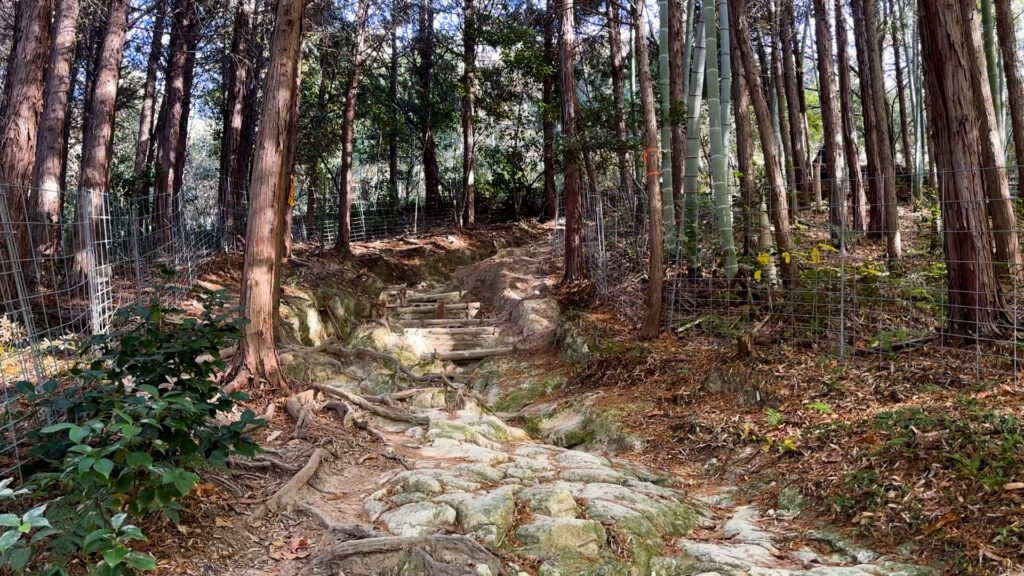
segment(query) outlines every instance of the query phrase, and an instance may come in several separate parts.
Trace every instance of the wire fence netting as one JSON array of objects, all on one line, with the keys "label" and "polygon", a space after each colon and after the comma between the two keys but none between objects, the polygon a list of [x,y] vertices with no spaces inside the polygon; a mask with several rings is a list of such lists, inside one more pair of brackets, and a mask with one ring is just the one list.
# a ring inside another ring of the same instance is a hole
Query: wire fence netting
[{"label": "wire fence netting", "polygon": [[[37,388],[46,380],[65,373],[88,335],[107,333],[119,307],[148,302],[155,296],[166,299],[183,298],[199,278],[203,261],[212,255],[244,249],[247,221],[246,191],[238,189],[239,200],[229,214],[214,195],[181,193],[166,198],[151,194],[131,198],[103,192],[79,192],[66,202],[63,193],[0,185],[0,478],[17,474],[28,456],[27,433],[62,416],[28,410],[16,385],[25,381]],[[354,199],[351,212],[351,241],[361,242],[421,233],[437,227],[455,227],[462,217],[453,199],[443,195],[429,203],[419,196],[402,201]],[[337,243],[340,218],[336,194],[303,188],[290,194],[288,214],[292,241],[316,249],[330,249]],[[35,215],[39,210],[27,210],[47,194],[54,198],[65,214]]]},{"label": "wire fence netting", "polygon": [[[759,353],[777,358],[802,349],[835,361],[907,362],[931,380],[948,384],[1017,385],[1024,323],[1024,225],[1024,199],[1020,198],[1016,166],[915,175],[901,172],[894,178],[826,179],[784,187],[788,208],[785,219],[776,214],[771,187],[763,181],[745,190],[736,181],[728,185],[727,203],[713,193],[712,182],[702,182],[693,195],[676,192],[666,228],[666,279],[663,317],[667,330],[682,336],[698,335],[722,339],[724,345],[735,346],[737,338],[748,335],[757,341]],[[648,205],[640,182],[634,182],[635,194],[613,186],[583,195],[584,254],[590,276],[601,299],[634,323],[642,318],[650,255]],[[564,254],[564,217],[560,219],[553,241],[556,254]],[[789,240],[779,233],[782,219],[789,222]],[[833,195],[843,201],[830,204]]]}]

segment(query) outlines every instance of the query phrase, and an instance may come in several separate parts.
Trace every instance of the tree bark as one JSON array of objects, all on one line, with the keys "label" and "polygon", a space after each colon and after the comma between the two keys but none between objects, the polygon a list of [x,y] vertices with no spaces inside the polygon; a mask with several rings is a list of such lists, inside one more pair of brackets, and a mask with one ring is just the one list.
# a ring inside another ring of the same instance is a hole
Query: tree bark
[{"label": "tree bark", "polygon": [[[900,140],[903,156],[904,171],[907,171],[912,160],[909,134],[910,130],[909,126],[905,95],[906,85],[903,67],[903,48],[902,35],[899,24],[891,24],[891,35],[893,46],[898,112],[900,124]],[[895,18],[895,11],[890,9],[890,17]]]},{"label": "tree bark", "polygon": [[[120,65],[127,31],[130,0],[117,0],[110,5],[106,29],[97,66],[87,125],[84,130],[85,138],[83,142],[77,213],[75,272],[82,275],[88,268],[88,246],[84,243],[90,235],[94,244],[101,244],[104,240],[105,223],[102,219],[104,212],[104,195],[108,190],[112,160],[117,93],[120,76]],[[84,227],[91,222],[91,231]],[[97,251],[97,255],[102,255],[103,251]]]},{"label": "tree bark", "polygon": [[365,41],[370,0],[359,0],[354,23],[355,35],[351,68],[347,82],[342,127],[342,156],[340,172],[339,201],[339,234],[335,250],[345,254],[349,253],[352,239],[351,216],[354,187],[354,156],[356,112],[363,65],[365,60]]},{"label": "tree bark", "polygon": [[10,63],[7,72],[7,103],[0,118],[0,192],[4,193],[11,227],[14,233],[14,254],[9,254],[7,243],[0,243],[0,252],[5,260],[1,269],[5,276],[2,285],[4,301],[11,302],[17,297],[13,267],[19,263],[25,268],[26,259],[31,258],[28,219],[29,190],[33,183],[33,171],[36,159],[39,116],[43,107],[44,80],[51,28],[52,2],[48,0],[21,0],[16,9],[15,30]]},{"label": "tree bark", "polygon": [[[393,201],[398,205],[399,173],[398,123],[393,123],[388,132],[388,162],[389,193]],[[390,59],[388,71],[388,80],[390,101],[397,110],[399,94],[398,84],[400,61],[399,63],[398,23],[393,21],[390,36]]]},{"label": "tree bark", "polygon": [[476,18],[474,0],[464,0],[463,59],[464,70],[462,104],[463,160],[464,226],[474,227],[476,222],[475,205],[475,167],[476,163],[474,122],[475,110],[476,68]]},{"label": "tree bark", "polygon": [[1018,173],[1018,186],[1024,186],[1024,82],[1021,78],[1019,69],[1020,59],[1013,16],[1011,11],[1010,0],[994,0],[996,21],[1000,48],[1003,61],[1004,73],[1006,80],[1008,101],[1015,155]]},{"label": "tree bark", "polygon": [[54,257],[59,242],[63,160],[69,96],[72,86],[71,71],[79,13],[79,0],[59,0],[57,8],[56,27],[52,36],[49,69],[45,80],[44,105],[40,123],[30,199],[32,228],[31,232],[34,245],[33,276],[37,276],[38,257]]},{"label": "tree bark", "polygon": [[[743,256],[750,256],[761,249],[760,240],[763,236],[766,240],[764,249],[768,249],[770,242],[770,224],[767,220],[767,212],[760,211],[762,204],[760,190],[757,186],[754,162],[754,150],[750,117],[750,102],[742,59],[736,56],[733,60],[734,80],[732,86],[733,104],[736,128],[737,165],[741,196],[743,200]],[[732,54],[738,54],[737,34],[730,34]],[[763,214],[765,221],[760,221]]]},{"label": "tree bark", "polygon": [[420,62],[419,70],[421,121],[421,132],[425,193],[425,216],[436,216],[440,208],[440,197],[438,163],[437,159],[432,92],[434,68],[434,13],[433,0],[423,0],[420,2],[418,47]]},{"label": "tree bark", "polygon": [[811,173],[808,152],[806,148],[805,119],[801,109],[801,94],[803,90],[802,68],[798,77],[794,53],[795,39],[794,22],[795,24],[794,0],[782,0],[780,20],[780,39],[782,50],[783,78],[785,87],[794,174],[802,202],[806,202],[811,196]]},{"label": "tree bark", "polygon": [[[990,86],[984,70],[985,57],[977,11],[973,0],[961,0],[967,52],[975,57],[967,67],[971,73],[971,85],[974,95],[979,123],[982,164],[981,169],[985,192],[988,199],[987,209],[992,221],[992,231],[994,238],[997,270],[1009,272],[1014,278],[1021,272],[1021,255],[1013,204],[1009,191],[1004,152]],[[972,169],[973,165],[964,165],[959,169]]]},{"label": "tree bark", "polygon": [[867,195],[869,203],[868,237],[881,238],[885,232],[884,191],[882,179],[878,174],[880,169],[879,146],[888,145],[887,139],[883,142],[878,134],[878,125],[880,121],[876,116],[876,109],[873,105],[872,86],[868,70],[869,66],[868,49],[866,45],[862,0],[850,0],[853,23],[853,32],[855,41],[864,131],[864,139],[866,158]]},{"label": "tree bark", "polygon": [[845,250],[847,177],[846,166],[843,162],[843,128],[837,101],[833,96],[836,91],[832,50],[831,9],[830,0],[813,0],[816,27],[817,49],[817,59],[821,108],[823,121],[824,145],[824,159],[828,180],[824,183],[828,190],[831,236],[833,246],[841,250]]},{"label": "tree bark", "polygon": [[[136,179],[140,181],[145,178],[149,168],[148,162],[156,110],[156,100],[157,78],[163,50],[163,40],[166,12],[167,0],[156,0],[154,17],[149,50],[137,138],[133,172]],[[141,196],[148,187],[141,186],[134,192]]]},{"label": "tree bark", "polygon": [[787,258],[786,254],[791,253],[795,246],[788,216],[788,204],[786,196],[786,183],[779,162],[769,109],[762,90],[761,77],[756,67],[749,35],[739,31],[750,30],[747,20],[746,0],[732,0],[730,10],[731,28],[735,31],[739,50],[738,59],[741,63],[749,88],[750,97],[753,102],[764,159],[767,180],[771,197],[770,217],[775,229],[775,237],[780,253],[781,265],[786,272],[787,280],[791,286],[796,285],[795,258]]},{"label": "tree bark", "polygon": [[893,160],[889,127],[889,114],[885,96],[885,83],[882,68],[880,40],[877,28],[877,19],[878,13],[876,0],[853,0],[861,6],[864,34],[863,44],[866,49],[866,71],[862,69],[862,74],[867,74],[871,88],[870,99],[863,101],[874,110],[876,142],[877,165],[873,176],[880,180],[878,188],[880,195],[877,199],[883,204],[882,211],[886,241],[887,255],[891,263],[902,258],[902,246],[897,205],[895,167]]},{"label": "tree bark", "polygon": [[177,0],[173,8],[170,46],[165,83],[166,89],[163,106],[163,122],[158,137],[158,175],[155,193],[155,209],[154,230],[158,243],[161,247],[174,241],[175,198],[178,187],[176,180],[180,160],[179,156],[184,153],[182,134],[186,98],[189,37],[195,17],[193,0]]},{"label": "tree bark", "polygon": [[650,69],[647,41],[647,22],[644,2],[637,2],[634,6],[635,46],[644,124],[646,189],[649,211],[649,275],[646,298],[646,310],[640,333],[642,339],[655,338],[661,329],[662,305],[664,285],[664,249],[660,181],[661,173],[657,151],[659,147],[659,127],[655,107],[653,85]]},{"label": "tree bark", "polygon": [[226,85],[227,101],[221,151],[222,158],[221,167],[220,192],[222,221],[229,237],[233,237],[237,232],[237,220],[241,213],[243,202],[242,194],[245,187],[245,175],[242,171],[242,137],[249,80],[248,76],[249,72],[250,37],[252,33],[253,0],[240,0],[236,12]]},{"label": "tree bark", "polygon": [[634,170],[630,148],[630,139],[627,127],[624,91],[625,80],[622,50],[620,6],[615,2],[611,1],[607,3],[607,21],[609,29],[609,37],[611,68],[612,93],[615,109],[615,132],[620,185],[620,191],[627,198],[632,198],[635,194],[633,183],[633,174]]},{"label": "tree bark", "polygon": [[842,7],[842,0],[835,0],[837,33],[839,80],[839,88],[843,138],[849,183],[848,188],[850,197],[852,216],[852,232],[865,233],[868,228],[867,201],[861,176],[861,167],[856,132],[856,122],[854,114],[853,93],[850,71],[847,34],[848,30]]},{"label": "tree bark", "polygon": [[978,130],[980,120],[969,68],[978,62],[969,45],[972,41],[969,25],[961,11],[961,0],[929,0],[919,2],[922,50],[928,57],[923,59],[930,126],[934,135],[934,150],[938,172],[947,265],[949,330],[955,334],[971,337],[982,337],[998,333],[1006,315],[993,266],[988,222],[985,216],[985,195],[982,175],[979,171],[961,169],[975,164],[981,155],[981,139],[988,136]]},{"label": "tree bark", "polygon": [[[686,153],[685,146],[686,131],[683,124],[685,105],[684,79],[689,67],[689,62],[684,61],[684,40],[688,35],[686,31],[688,25],[693,24],[686,21],[686,13],[685,0],[669,0],[669,42],[668,46],[669,68],[669,84],[670,104],[668,113],[671,132],[671,151],[672,213],[675,220],[674,230],[682,227],[684,166]],[[668,210],[663,211],[668,214]]]},{"label": "tree bark", "polygon": [[259,130],[250,192],[251,196],[241,294],[241,310],[249,321],[245,326],[232,369],[233,380],[228,389],[236,389],[253,379],[263,379],[275,388],[288,389],[288,384],[280,368],[274,337],[275,315],[275,281],[281,257],[279,236],[284,206],[281,191],[287,176],[286,157],[293,102],[298,96],[296,86],[301,48],[304,0],[278,0],[267,78],[267,88]]},{"label": "tree bark", "polygon": [[563,178],[563,186],[565,201],[565,269],[563,283],[575,283],[583,281],[586,275],[583,247],[582,216],[582,196],[580,190],[580,170],[579,163],[581,152],[580,142],[577,136],[576,113],[576,87],[574,67],[575,39],[575,30],[573,0],[562,0],[560,7],[559,59],[562,121],[562,135],[564,143]]},{"label": "tree bark", "polygon": [[[555,178],[554,143],[554,127],[555,123],[554,94],[555,74],[553,70],[542,79],[542,100],[543,162],[545,206],[544,213],[547,218],[552,219],[557,218],[558,206]],[[557,14],[556,7],[559,0],[547,0],[543,29],[545,62],[554,62],[557,57],[555,45],[555,21]]]}]

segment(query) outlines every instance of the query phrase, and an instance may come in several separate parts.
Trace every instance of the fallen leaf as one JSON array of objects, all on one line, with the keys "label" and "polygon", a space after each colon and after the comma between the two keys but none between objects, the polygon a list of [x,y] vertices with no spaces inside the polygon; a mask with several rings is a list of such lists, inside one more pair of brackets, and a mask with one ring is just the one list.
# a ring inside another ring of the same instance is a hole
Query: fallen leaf
[{"label": "fallen leaf", "polygon": [[1024,482],[1013,482],[1004,484],[1003,489],[1007,491],[1012,491],[1024,489]]},{"label": "fallen leaf", "polygon": [[308,540],[303,537],[292,537],[288,543],[288,549],[290,553],[295,554],[302,548],[308,548]]}]

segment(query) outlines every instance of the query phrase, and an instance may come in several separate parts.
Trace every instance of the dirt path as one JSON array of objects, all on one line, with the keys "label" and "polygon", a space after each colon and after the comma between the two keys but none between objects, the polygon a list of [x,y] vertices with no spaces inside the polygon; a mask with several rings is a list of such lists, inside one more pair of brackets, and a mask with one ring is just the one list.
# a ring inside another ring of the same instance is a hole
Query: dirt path
[{"label": "dirt path", "polygon": [[[553,284],[548,243],[499,251],[495,257],[458,270],[447,284],[389,288],[385,318],[356,332],[355,341],[365,349],[382,352],[416,368],[412,376],[398,372],[394,363],[368,353],[353,355],[320,385],[321,395],[310,394],[308,408],[332,457],[284,503],[282,510],[255,520],[245,534],[260,545],[236,552],[246,566],[212,574],[386,574],[643,575],[908,575],[933,573],[860,548],[831,530],[808,531],[792,520],[801,506],[796,498],[789,509],[765,511],[740,503],[736,489],[693,476],[683,477],[640,467],[627,458],[570,449],[538,441],[498,415],[499,408],[512,408],[519,423],[534,405],[522,390],[537,391],[536,380],[545,381],[552,359],[542,351],[559,331],[559,309],[549,294]],[[375,399],[402,418],[347,405],[346,416],[379,437],[376,446],[339,450],[328,438],[353,434],[341,423],[330,423],[328,401],[337,399],[336,391]],[[354,527],[378,532],[377,538],[348,540]],[[557,439],[551,428],[531,432]],[[293,437],[283,448],[303,446]],[[572,335],[557,334],[563,345]]]}]

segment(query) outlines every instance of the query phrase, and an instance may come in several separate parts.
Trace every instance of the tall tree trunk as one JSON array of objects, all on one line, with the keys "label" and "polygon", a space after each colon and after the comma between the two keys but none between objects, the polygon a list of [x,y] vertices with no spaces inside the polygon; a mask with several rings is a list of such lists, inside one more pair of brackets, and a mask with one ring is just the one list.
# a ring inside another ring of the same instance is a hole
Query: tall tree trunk
[{"label": "tall tree trunk", "polygon": [[14,232],[14,254],[9,254],[7,243],[0,243],[0,253],[5,259],[1,270],[5,274],[0,289],[5,290],[2,296],[5,301],[12,302],[17,297],[13,266],[30,258],[30,232],[28,226],[28,210],[29,190],[33,183],[33,171],[36,159],[40,112],[43,108],[44,78],[50,41],[52,6],[51,0],[22,0],[17,6],[12,54],[7,73],[7,103],[0,118],[0,191],[5,194],[10,225]]},{"label": "tall tree trunk", "polygon": [[[398,205],[399,173],[398,123],[394,123],[388,129],[388,162],[389,194],[394,202]],[[390,59],[388,71],[388,80],[390,104],[397,112],[399,95],[398,86],[399,71],[400,63],[399,59],[398,28],[398,22],[393,22],[390,37]]]},{"label": "tall tree trunk", "polygon": [[747,20],[746,0],[732,0],[732,7],[730,11],[731,29],[736,30],[739,52],[738,57],[745,74],[758,125],[771,201],[770,216],[775,229],[775,238],[781,255],[780,259],[790,285],[796,285],[795,258],[788,257],[795,246],[788,216],[788,204],[786,196],[786,184],[779,161],[777,149],[772,127],[770,112],[762,90],[761,78],[756,66],[749,36],[738,31],[750,30]]},{"label": "tall tree trunk", "polygon": [[158,137],[158,175],[155,195],[156,207],[154,227],[158,244],[162,246],[174,241],[174,211],[176,198],[179,157],[184,151],[182,144],[182,129],[185,110],[187,75],[189,60],[188,48],[190,44],[189,31],[193,29],[195,14],[193,0],[176,0],[172,16],[173,22],[165,83],[166,89],[163,106],[163,122]]},{"label": "tall tree trunk", "polygon": [[[902,33],[900,25],[896,23],[891,23],[891,34],[893,45],[898,111],[900,126],[900,141],[902,149],[904,170],[908,169],[912,158],[909,134],[910,130],[906,106],[905,91],[906,85],[903,66],[903,48]],[[890,10],[890,17],[894,19],[896,14],[894,10]]]},{"label": "tall tree trunk", "polygon": [[902,245],[899,224],[897,199],[895,187],[896,181],[889,129],[889,114],[885,96],[885,84],[882,68],[880,39],[877,28],[878,13],[876,0],[853,0],[862,9],[863,31],[864,35],[863,44],[866,50],[866,70],[862,69],[861,73],[867,75],[871,87],[869,99],[864,100],[865,106],[874,109],[877,163],[875,172],[869,175],[881,180],[878,187],[880,195],[878,199],[883,205],[882,210],[888,260],[892,263],[902,258]]},{"label": "tall tree trunk", "polygon": [[339,203],[339,235],[335,250],[347,254],[350,250],[352,237],[351,216],[354,186],[354,156],[356,111],[362,70],[365,59],[365,41],[370,0],[359,0],[355,17],[355,39],[351,66],[346,89],[342,128],[342,156],[340,172]]},{"label": "tall tree trunk", "polygon": [[879,176],[879,147],[889,143],[883,142],[878,134],[878,126],[881,122],[876,116],[876,109],[873,104],[872,87],[868,70],[869,66],[868,50],[865,39],[863,8],[863,0],[850,0],[853,23],[853,32],[856,48],[857,64],[863,120],[866,161],[867,193],[869,205],[868,237],[881,238],[885,231],[884,196],[883,178]]},{"label": "tall tree trunk", "polygon": [[[188,147],[188,131],[192,102],[199,28],[199,18],[196,12],[184,33],[186,40],[185,48],[184,87],[184,98],[182,104],[178,137],[178,149],[175,155],[174,171],[173,206],[174,225],[176,230],[181,229],[184,216],[184,196],[182,192]],[[201,6],[193,4],[193,11]]]},{"label": "tall tree trunk", "polygon": [[[554,93],[555,73],[553,70],[542,79],[542,116],[544,194],[545,200],[544,215],[550,219],[556,218],[558,211],[557,191],[555,181],[554,138],[554,130],[556,114],[554,106]],[[544,56],[545,62],[554,62],[557,57],[555,45],[555,22],[557,15],[557,8],[559,0],[547,0],[546,12],[543,17]]]},{"label": "tall tree trunk", "polygon": [[1000,332],[999,325],[1006,317],[993,264],[988,223],[985,214],[985,197],[983,177],[980,171],[962,168],[975,165],[981,154],[981,140],[989,135],[979,132],[978,106],[972,84],[970,67],[977,61],[970,45],[972,41],[969,21],[963,16],[961,0],[929,0],[919,2],[922,50],[928,57],[923,59],[930,126],[934,134],[934,151],[938,170],[947,265],[949,330],[953,333],[966,336],[987,336]]},{"label": "tall tree trunk", "polygon": [[998,30],[998,35],[1007,87],[1007,92],[1019,186],[1024,186],[1024,82],[1021,78],[1019,69],[1020,59],[1010,0],[995,0],[996,19]]},{"label": "tall tree trunk", "polygon": [[[288,127],[286,152],[283,166],[285,171],[282,180],[282,186],[278,193],[282,196],[283,208],[281,215],[280,240],[281,238],[280,254],[283,259],[291,258],[292,254],[293,228],[295,197],[297,178],[296,170],[298,150],[299,104],[301,97],[301,88],[302,70],[300,65],[295,77],[294,91],[295,95],[292,99]],[[274,298],[275,307],[274,318],[279,319],[280,291],[280,279],[276,277],[274,283],[276,292]],[[275,274],[280,275],[281,269],[279,265]]]},{"label": "tall tree trunk", "polygon": [[476,222],[475,207],[475,167],[476,163],[474,122],[475,108],[476,73],[476,18],[474,0],[464,0],[463,61],[464,70],[462,104],[463,154],[463,165],[464,225],[468,227],[474,227]]},{"label": "tall tree trunk", "polygon": [[806,148],[805,121],[801,108],[801,94],[803,90],[803,82],[802,67],[798,76],[794,55],[795,39],[794,23],[795,19],[793,0],[782,0],[780,20],[781,25],[779,41],[782,48],[783,77],[785,88],[788,112],[790,139],[793,153],[792,158],[794,172],[802,203],[811,197],[811,174],[808,153]]},{"label": "tall tree trunk", "polygon": [[[734,57],[733,64],[735,77],[732,86],[732,96],[736,128],[737,165],[741,196],[743,200],[743,256],[750,256],[761,249],[759,240],[762,236],[766,238],[766,250],[770,242],[770,222],[767,222],[767,213],[760,210],[762,204],[760,191],[756,184],[754,161],[754,150],[750,118],[750,102],[742,60]],[[733,55],[738,53],[736,34],[731,34],[731,46]],[[766,221],[761,221],[762,213]]]},{"label": "tall tree trunk", "polygon": [[[79,0],[59,0],[57,9],[56,28],[53,33],[49,69],[45,80],[44,105],[40,123],[30,199],[31,208],[32,236],[35,258],[54,257],[58,245],[60,216],[63,163],[69,96],[72,86],[71,71],[79,13]],[[34,259],[33,276],[37,271],[38,261]]]},{"label": "tall tree trunk", "polygon": [[[819,92],[824,96],[820,99],[823,121],[825,166],[828,175],[829,207],[832,245],[841,250],[845,249],[847,179],[846,166],[843,162],[843,127],[837,102],[833,96],[836,92],[832,48],[831,11],[830,0],[814,0],[813,4],[816,24],[817,58],[819,81]],[[847,47],[843,45],[839,48],[844,51]]]},{"label": "tall tree trunk", "polygon": [[260,125],[250,192],[251,196],[241,294],[241,309],[248,322],[245,326],[232,369],[233,380],[227,390],[237,389],[252,379],[265,379],[272,387],[287,389],[288,384],[279,364],[274,338],[276,278],[281,256],[279,239],[284,207],[282,191],[287,177],[286,159],[290,116],[295,108],[292,103],[299,95],[295,89],[301,51],[304,0],[278,0],[267,78],[267,88]]},{"label": "tall tree trunk", "polygon": [[[108,191],[112,161],[116,106],[120,69],[128,23],[130,0],[115,0],[109,7],[106,29],[97,66],[87,125],[84,130],[78,200],[76,213],[75,256],[75,272],[83,275],[89,268],[87,239],[91,238],[94,244],[101,245],[104,240],[105,223],[102,218],[104,214],[104,196]],[[91,223],[91,229],[86,228],[87,223]]]},{"label": "tall tree trunk", "polygon": [[836,15],[839,79],[839,89],[844,149],[849,181],[848,188],[851,200],[852,218],[852,231],[862,233],[867,231],[868,218],[867,213],[868,204],[861,177],[860,157],[856,135],[856,122],[854,114],[853,90],[851,81],[846,18],[843,13],[843,0],[835,0]]},{"label": "tall tree trunk", "polygon": [[[634,168],[630,151],[629,134],[627,129],[624,91],[625,77],[622,50],[620,6],[614,1],[608,1],[606,5],[610,47],[612,92],[615,109],[615,133],[620,182],[620,191],[627,198],[632,198],[635,194],[633,183],[633,176]],[[550,41],[545,37],[545,43]]]},{"label": "tall tree trunk", "polygon": [[[668,113],[671,132],[671,143],[670,158],[672,203],[670,207],[672,215],[676,222],[673,228],[677,228],[682,225],[684,164],[685,160],[685,130],[682,122],[685,105],[684,78],[687,73],[689,63],[684,61],[684,41],[688,34],[686,30],[688,23],[685,17],[685,0],[668,0],[669,18],[668,27],[669,39],[668,43],[669,87],[670,103]],[[673,243],[674,238],[669,238],[669,243]],[[667,215],[670,210],[662,210]]]},{"label": "tall tree trunk", "polygon": [[580,166],[581,146],[578,138],[576,112],[576,87],[574,66],[575,42],[575,32],[573,0],[562,0],[559,7],[561,21],[559,39],[560,94],[562,118],[562,131],[564,155],[563,166],[563,186],[565,201],[565,269],[563,283],[576,283],[585,280],[586,274],[583,250],[582,209],[582,196],[580,190]]},{"label": "tall tree trunk", "polygon": [[249,80],[244,97],[242,128],[240,136],[238,170],[240,181],[239,197],[243,207],[238,214],[248,213],[247,205],[249,197],[248,187],[251,181],[251,169],[253,165],[258,125],[262,111],[265,90],[261,90],[265,84],[265,76],[269,55],[267,49],[271,32],[263,22],[273,19],[268,9],[271,4],[264,2],[256,3],[251,27],[252,37],[250,41],[249,56],[250,67],[248,75]]},{"label": "tall tree trunk", "polygon": [[661,173],[658,154],[652,152],[658,151],[658,119],[655,112],[653,84],[650,69],[647,42],[647,22],[644,2],[637,2],[634,6],[635,46],[644,122],[645,154],[646,189],[649,208],[649,280],[647,285],[646,310],[639,337],[646,339],[656,337],[661,328],[663,291],[664,285],[664,251],[663,225],[660,221],[663,216],[659,177]]},{"label": "tall tree trunk", "polygon": [[220,193],[222,221],[227,232],[233,236],[236,232],[243,203],[242,194],[245,187],[245,176],[242,172],[242,137],[249,80],[250,37],[252,32],[253,0],[240,0],[236,11],[233,36],[226,82],[227,99],[221,151],[222,160],[221,165]]},{"label": "tall tree trunk", "polygon": [[[169,0],[156,0],[154,17],[149,50],[137,138],[133,172],[136,179],[143,180],[149,168],[148,162],[156,110],[157,92],[157,79],[163,48],[163,41],[166,12],[166,7]],[[134,193],[141,195],[149,186],[140,186]]]},{"label": "tall tree trunk", "polygon": [[[974,58],[967,67],[971,73],[971,85],[974,95],[979,122],[983,183],[988,200],[987,209],[992,221],[992,231],[994,238],[997,269],[1009,272],[1015,277],[1021,272],[1021,256],[1013,204],[1009,191],[1004,152],[989,82],[985,76],[982,34],[978,24],[978,14],[973,0],[961,0],[968,54],[973,54]],[[970,164],[959,168],[969,170]]]},{"label": "tall tree trunk", "polygon": [[418,45],[420,64],[419,72],[421,119],[421,133],[425,190],[425,216],[436,216],[440,208],[440,199],[439,180],[434,123],[432,90],[434,69],[434,15],[433,0],[420,0],[419,29]]}]

